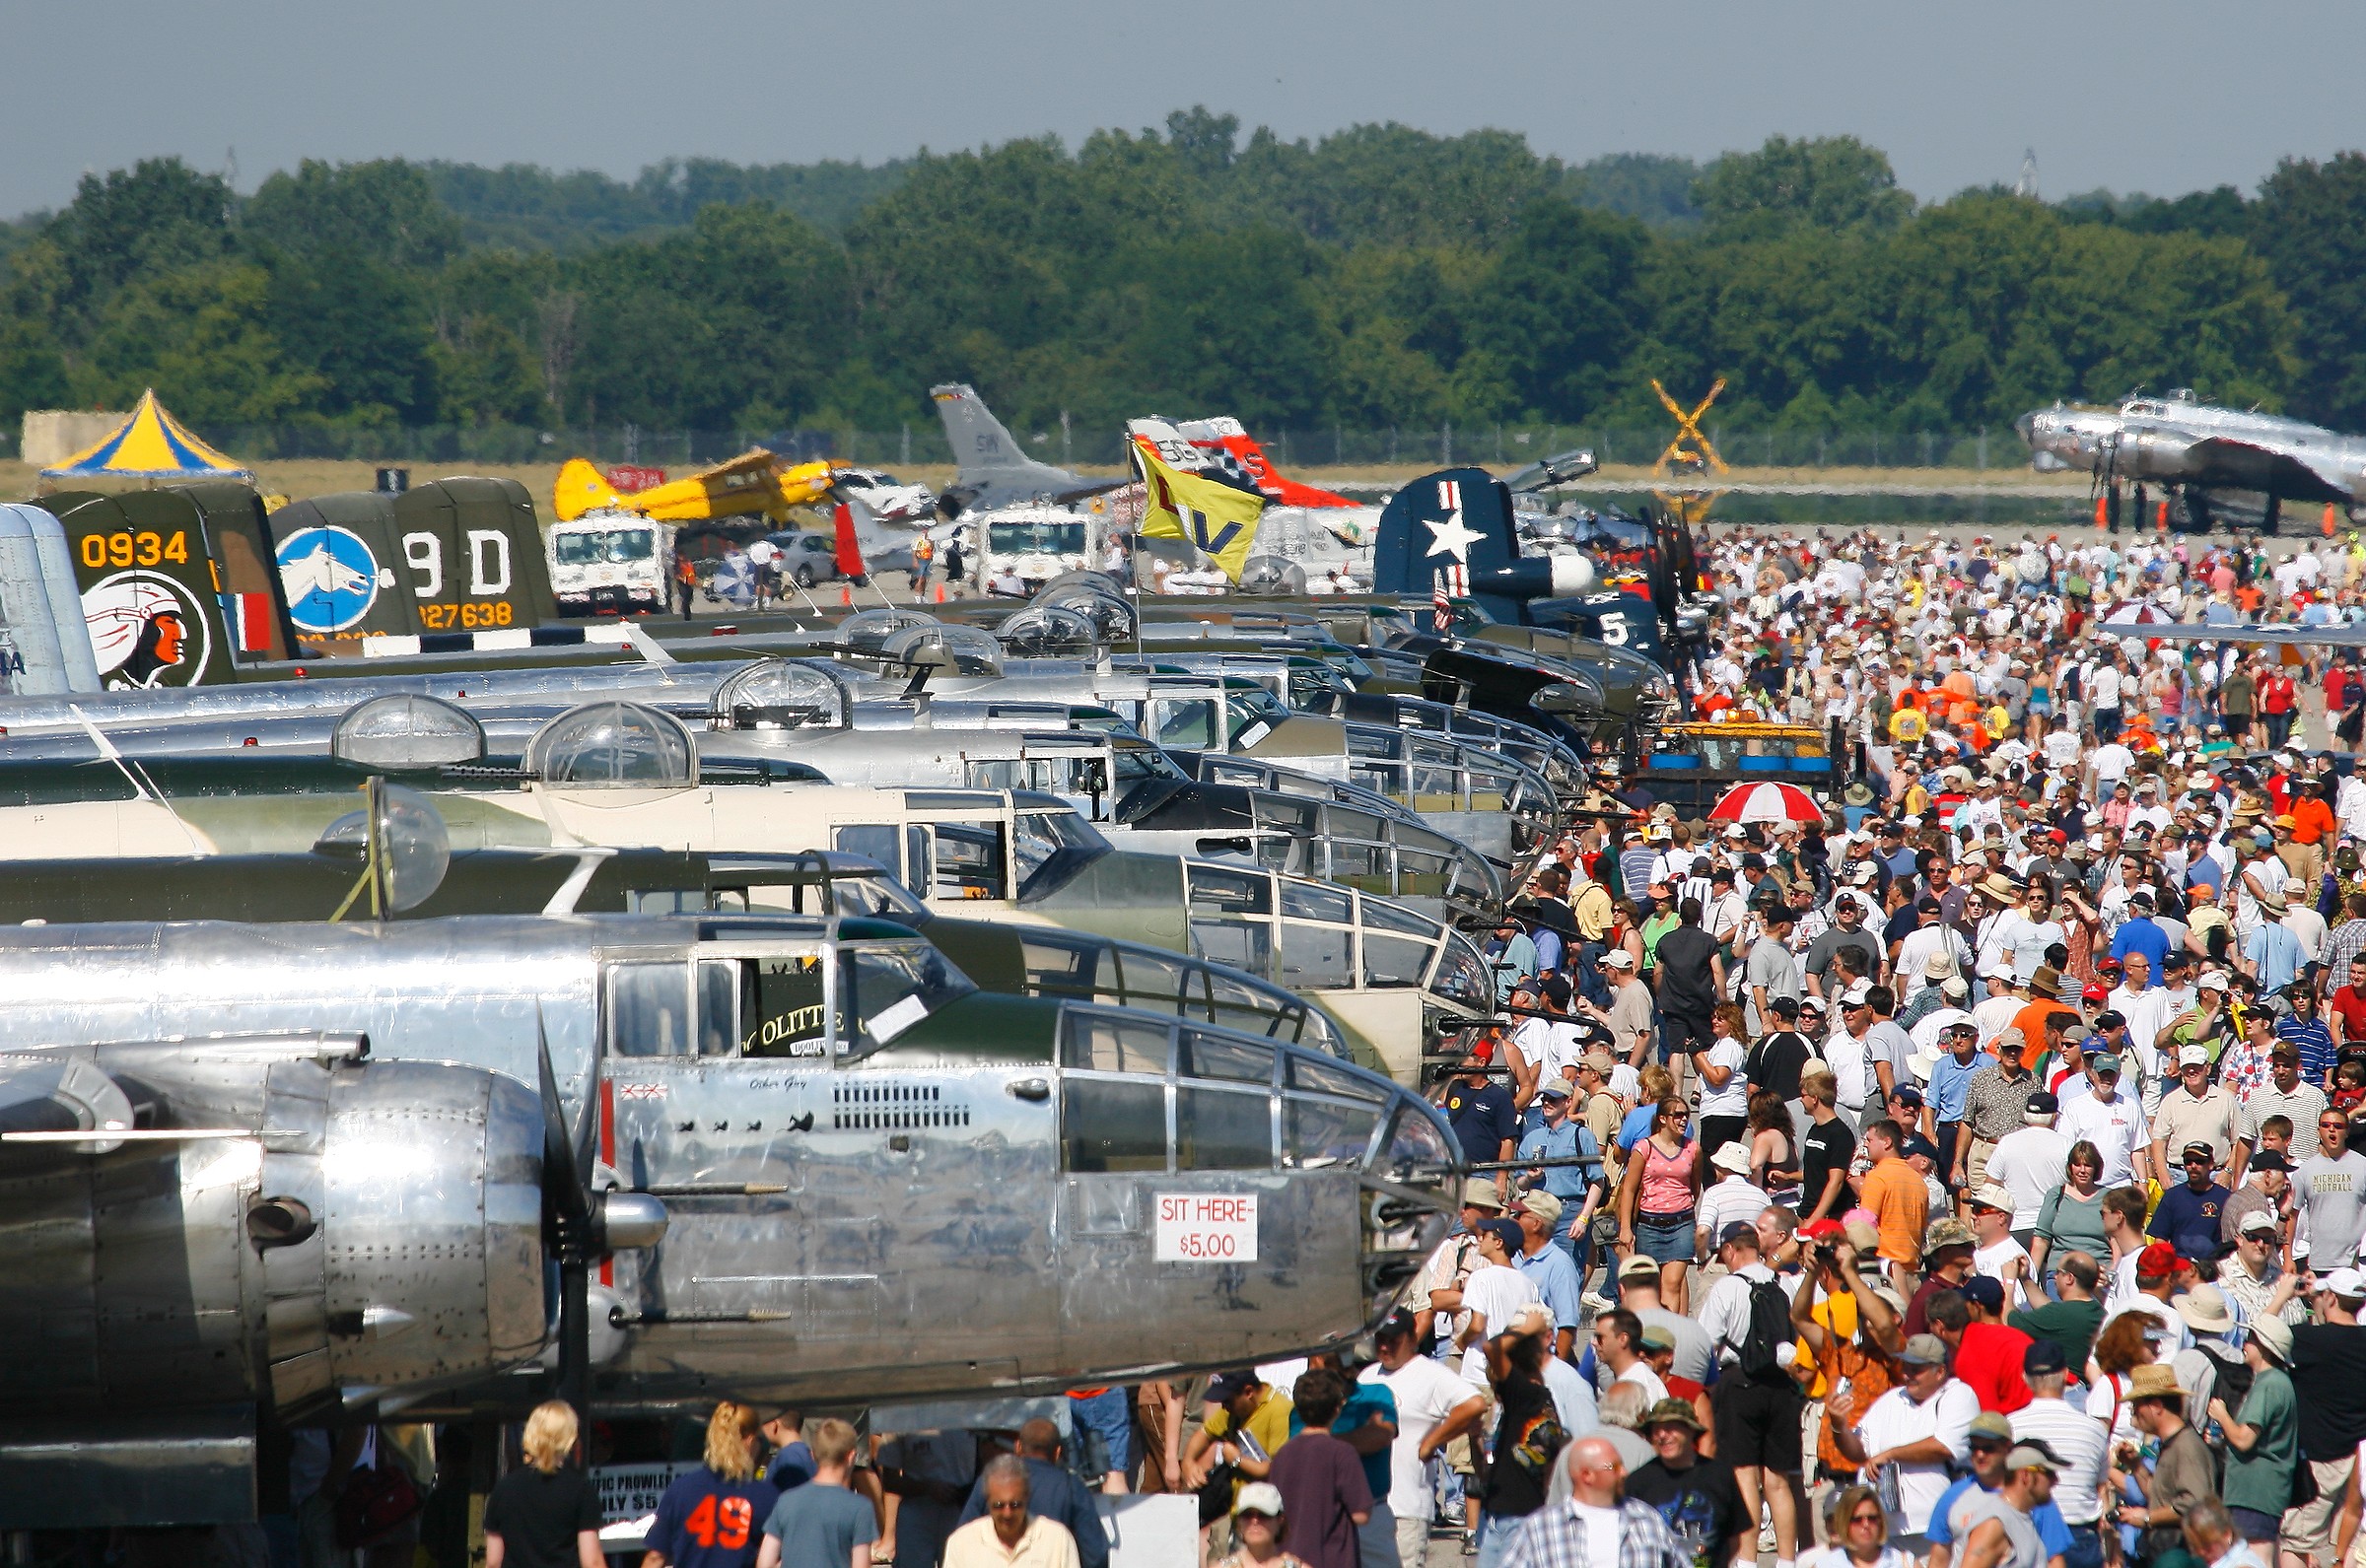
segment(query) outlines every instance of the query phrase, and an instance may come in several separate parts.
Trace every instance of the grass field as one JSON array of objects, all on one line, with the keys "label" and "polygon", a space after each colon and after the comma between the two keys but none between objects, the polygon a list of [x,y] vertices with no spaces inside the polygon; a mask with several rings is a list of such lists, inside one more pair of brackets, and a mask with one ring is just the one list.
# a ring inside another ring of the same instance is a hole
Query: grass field
[{"label": "grass field", "polygon": [[[2066,494],[2084,493],[2090,480],[2084,473],[2038,475],[2026,468],[1957,469],[1871,468],[1735,468],[1725,478],[1737,482],[1953,488],[1970,493],[1991,486],[2058,483]],[[258,465],[257,482],[265,494],[299,498],[373,487],[375,466],[364,462],[302,460]],[[1427,465],[1292,469],[1291,476],[1319,486],[1367,488],[1397,486],[1430,470]],[[547,511],[557,469],[556,464],[457,466],[451,471],[517,478],[534,498],[539,511]],[[33,467],[20,461],[0,461],[0,497],[19,499],[33,497],[40,483]],[[941,487],[953,477],[949,465],[914,465],[898,472],[907,481]],[[1648,485],[1654,476],[1640,465],[1611,465],[1599,471],[1594,480]],[[413,484],[444,476],[437,468],[411,465]],[[1113,476],[1115,470],[1086,467],[1081,472]]]}]

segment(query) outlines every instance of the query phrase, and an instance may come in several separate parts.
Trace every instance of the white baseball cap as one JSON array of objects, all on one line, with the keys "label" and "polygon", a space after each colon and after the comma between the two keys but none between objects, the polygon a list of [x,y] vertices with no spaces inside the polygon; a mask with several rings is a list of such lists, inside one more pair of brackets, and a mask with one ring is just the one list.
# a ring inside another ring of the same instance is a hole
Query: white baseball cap
[{"label": "white baseball cap", "polygon": [[2178,1056],[2178,1064],[2181,1069],[2188,1066],[2207,1066],[2210,1060],[2209,1054],[2206,1048],[2196,1045],[2189,1045],[2180,1049]]}]

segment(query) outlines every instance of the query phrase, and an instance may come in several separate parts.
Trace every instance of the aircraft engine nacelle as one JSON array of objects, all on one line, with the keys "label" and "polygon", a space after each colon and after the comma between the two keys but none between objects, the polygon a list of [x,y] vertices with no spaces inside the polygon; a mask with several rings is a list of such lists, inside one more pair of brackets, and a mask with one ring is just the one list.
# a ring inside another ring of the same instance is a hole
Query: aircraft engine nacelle
[{"label": "aircraft engine nacelle", "polygon": [[[255,1416],[263,1404],[292,1419],[482,1378],[534,1355],[544,1339],[540,1102],[526,1087],[479,1068],[366,1058],[356,1037],[280,1036],[110,1046],[0,1056],[0,1341],[15,1347],[0,1383],[0,1529],[211,1523],[252,1518]],[[127,1491],[107,1481],[118,1458],[143,1473],[143,1487]]]}]

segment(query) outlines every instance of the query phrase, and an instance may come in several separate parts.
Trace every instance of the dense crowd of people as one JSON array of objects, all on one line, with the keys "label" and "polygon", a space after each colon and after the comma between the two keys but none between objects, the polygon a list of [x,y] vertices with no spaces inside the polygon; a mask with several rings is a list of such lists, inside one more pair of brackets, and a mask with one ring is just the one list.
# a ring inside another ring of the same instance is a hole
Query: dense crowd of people
[{"label": "dense crowd of people", "polygon": [[[1802,538],[1730,534],[1705,552],[1726,611],[1695,676],[1705,717],[1839,726],[1856,778],[1844,798],[1768,823],[1695,819],[1651,797],[1648,774],[1601,781],[1618,798],[1545,855],[1488,946],[1508,1017],[1435,1092],[1475,1169],[1458,1227],[1412,1289],[1412,1333],[1487,1406],[1427,1481],[1488,1568],[1578,1562],[1567,1520],[1516,1479],[1531,1379],[1550,1393],[1561,1437],[1606,1440],[1621,1463],[1615,1497],[1647,1502],[1690,1562],[1886,1563],[2334,1568],[2355,1534],[2365,1392],[2366,1218],[2366,784],[2352,766],[2366,684],[2347,650],[2231,640],[2240,624],[2344,625],[2366,618],[2366,547],[2131,540]],[[2227,625],[2230,639],[2145,639],[2102,628],[2141,621]]]}]

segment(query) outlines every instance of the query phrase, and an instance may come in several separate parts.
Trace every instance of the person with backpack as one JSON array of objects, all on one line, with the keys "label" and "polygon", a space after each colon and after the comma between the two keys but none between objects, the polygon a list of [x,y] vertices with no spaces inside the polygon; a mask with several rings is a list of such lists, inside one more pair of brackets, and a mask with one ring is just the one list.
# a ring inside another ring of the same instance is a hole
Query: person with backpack
[{"label": "person with backpack", "polygon": [[1717,1257],[1729,1271],[1709,1289],[1698,1318],[1718,1353],[1721,1373],[1712,1395],[1717,1458],[1732,1466],[1748,1520],[1759,1518],[1762,1496],[1773,1519],[1777,1564],[1794,1562],[1800,1537],[1795,1485],[1802,1464],[1804,1396],[1790,1369],[1797,1355],[1789,1296],[1762,1257],[1756,1224],[1739,1220],[1726,1224],[1717,1240]]},{"label": "person with backpack", "polygon": [[1572,1115],[1572,1085],[1558,1076],[1540,1083],[1537,1101],[1543,1124],[1523,1135],[1515,1156],[1521,1160],[1582,1160],[1584,1164],[1543,1166],[1521,1173],[1521,1187],[1541,1190],[1558,1199],[1562,1207],[1553,1241],[1569,1252],[1582,1283],[1589,1266],[1588,1235],[1592,1212],[1599,1207],[1603,1177],[1602,1148],[1592,1127]]}]

